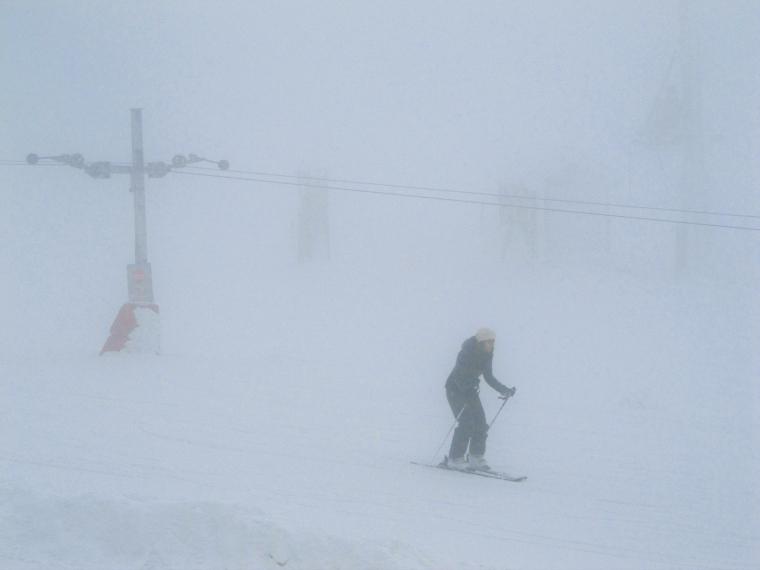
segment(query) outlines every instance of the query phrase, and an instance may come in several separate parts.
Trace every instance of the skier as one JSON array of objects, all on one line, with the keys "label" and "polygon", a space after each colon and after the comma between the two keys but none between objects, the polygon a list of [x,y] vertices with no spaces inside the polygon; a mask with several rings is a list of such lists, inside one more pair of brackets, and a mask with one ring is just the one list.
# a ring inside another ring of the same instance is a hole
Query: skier
[{"label": "skier", "polygon": [[[458,420],[446,461],[448,466],[460,470],[474,470],[489,471],[490,467],[484,458],[488,427],[479,395],[480,376],[505,399],[513,396],[516,390],[501,384],[494,376],[492,370],[493,353],[495,341],[495,333],[491,329],[482,328],[477,331],[476,335],[465,340],[457,357],[456,363],[446,382],[445,388],[448,402],[454,415]],[[469,444],[469,456],[465,457]]]}]

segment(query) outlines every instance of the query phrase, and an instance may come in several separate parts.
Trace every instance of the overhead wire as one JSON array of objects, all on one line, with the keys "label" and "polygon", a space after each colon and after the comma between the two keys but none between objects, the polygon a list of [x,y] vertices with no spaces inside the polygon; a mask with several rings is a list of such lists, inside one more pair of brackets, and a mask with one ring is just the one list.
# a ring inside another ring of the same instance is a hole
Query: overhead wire
[{"label": "overhead wire", "polygon": [[283,185],[293,187],[300,187],[385,196],[391,196],[411,199],[430,200],[453,203],[477,205],[558,213],[644,221],[673,224],[749,231],[760,231],[760,227],[723,224],[641,216],[636,216],[584,210],[575,210],[556,208],[502,203],[418,194],[404,193],[349,187],[286,181],[272,180],[261,178],[247,177],[186,171],[177,169],[171,172],[186,176],[193,176],[270,184]]},{"label": "overhead wire", "polygon": [[[190,166],[195,170],[213,171],[215,174],[175,169],[171,171],[176,174],[291,186],[388,196],[507,208],[622,219],[747,231],[760,231],[760,227],[641,216],[628,215],[594,211],[558,208],[476,200],[472,200],[403,192],[392,192],[370,189],[319,184],[303,183],[306,179],[341,184],[354,184],[400,190],[414,190],[428,192],[483,196],[504,199],[519,199],[540,202],[549,202],[619,208],[669,212],[675,213],[760,219],[759,215],[659,207],[565,199],[534,197],[458,189],[383,183],[366,181],[307,176],[290,175],[278,173],[244,170],[226,170],[225,172],[294,179],[299,179],[296,182],[220,174],[218,170],[211,168]],[[0,160],[0,166],[32,166],[21,160]],[[34,166],[61,166],[53,162],[52,164],[38,164]]]},{"label": "overhead wire", "polygon": [[[440,187],[383,183],[370,181],[294,175],[279,173],[245,170],[228,170],[224,172],[291,179],[313,180],[331,183],[346,184],[390,188],[404,190],[412,190],[442,193],[493,197],[501,199],[507,198],[539,202],[548,202],[594,206],[656,211],[701,215],[760,219],[760,215],[739,213],[650,206],[610,202],[564,199],[470,190]],[[218,172],[217,168],[209,167],[188,166],[188,168]]]},{"label": "overhead wire", "polygon": [[33,165],[24,160],[6,160],[0,159],[0,166],[63,166],[63,164],[57,163],[40,163]]},{"label": "overhead wire", "polygon": [[4,162],[0,161],[0,166],[7,166],[11,167],[18,166],[22,167],[25,166],[27,167],[32,166],[39,167],[37,166],[44,167],[59,167],[65,165],[53,163],[38,164],[36,165],[30,165],[24,162],[10,163],[12,162]]}]

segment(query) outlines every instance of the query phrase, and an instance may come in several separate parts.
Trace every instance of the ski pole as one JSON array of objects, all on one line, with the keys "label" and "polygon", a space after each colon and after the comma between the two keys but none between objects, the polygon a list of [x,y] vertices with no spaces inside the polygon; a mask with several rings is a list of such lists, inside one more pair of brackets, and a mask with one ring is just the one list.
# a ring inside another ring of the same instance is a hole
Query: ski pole
[{"label": "ski pole", "polygon": [[467,403],[465,403],[456,418],[454,422],[448,431],[442,442],[434,454],[431,460],[431,464],[435,462],[436,458],[448,439],[449,436],[457,424],[462,414],[467,406]]},{"label": "ski pole", "polygon": [[508,400],[511,396],[507,396],[509,397],[502,398],[503,402],[499,409],[496,413],[494,417],[488,425],[488,429],[490,430],[490,429],[495,422]]}]

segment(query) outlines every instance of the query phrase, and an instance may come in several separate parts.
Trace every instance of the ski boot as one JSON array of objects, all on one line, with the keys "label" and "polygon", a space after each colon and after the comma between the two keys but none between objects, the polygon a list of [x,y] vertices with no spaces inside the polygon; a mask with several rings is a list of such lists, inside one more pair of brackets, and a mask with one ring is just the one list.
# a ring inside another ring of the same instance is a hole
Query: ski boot
[{"label": "ski boot", "polygon": [[456,458],[451,458],[447,457],[445,460],[445,466],[448,468],[463,471],[470,469],[469,463],[464,457]]},{"label": "ski boot", "polygon": [[483,455],[469,455],[467,463],[467,469],[477,471],[491,471],[491,467],[490,467],[485,459]]}]

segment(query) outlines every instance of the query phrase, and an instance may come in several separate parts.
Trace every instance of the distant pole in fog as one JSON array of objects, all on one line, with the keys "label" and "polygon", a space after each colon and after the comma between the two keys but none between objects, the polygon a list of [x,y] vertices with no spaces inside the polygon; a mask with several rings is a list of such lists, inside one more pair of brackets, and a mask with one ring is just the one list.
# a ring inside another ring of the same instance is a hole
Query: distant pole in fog
[{"label": "distant pole in fog", "polygon": [[148,260],[147,243],[147,223],[145,181],[145,169],[143,147],[142,109],[131,109],[132,162],[130,173],[130,190],[133,194],[134,208],[135,250],[135,259],[134,264],[128,266],[128,291],[130,303],[143,304],[152,304],[154,301],[151,270]]},{"label": "distant pole in fog", "polygon": [[151,266],[148,261],[147,240],[147,223],[145,177],[146,173],[143,148],[142,109],[131,109],[132,164],[129,170],[130,178],[130,190],[133,194],[134,214],[134,230],[135,258],[134,263],[127,266],[128,295],[129,301],[122,306],[110,329],[110,334],[101,351],[101,355],[107,352],[117,352],[160,353],[160,331],[159,308],[154,301]]},{"label": "distant pole in fog", "polygon": [[[699,33],[699,9],[702,4],[700,0],[679,0],[677,28],[678,41],[660,88],[655,98],[643,131],[643,141],[657,154],[656,159],[665,178],[670,179],[683,209],[692,209],[699,204],[706,185],[704,162],[705,158],[703,129],[701,59]],[[683,276],[690,268],[695,249],[699,247],[698,236],[686,224],[680,224],[674,230],[673,268],[676,276]],[[668,177],[663,168],[663,164],[670,165]]]},{"label": "distant pole in fog", "polygon": [[[320,259],[325,260],[330,260],[329,190],[319,189],[307,186],[313,183],[314,178],[302,171],[299,175],[300,183],[304,184],[299,193],[297,252],[299,262],[304,263]],[[328,178],[324,172],[320,178]]]},{"label": "distant pole in fog", "polygon": [[132,166],[130,174],[131,187],[134,197],[135,235],[135,264],[147,263],[147,233],[144,173],[143,138],[142,129],[142,109],[131,109],[132,150]]},{"label": "distant pole in fog", "polygon": [[532,199],[536,198],[536,193],[523,185],[514,184],[501,184],[499,188],[500,197],[499,201],[502,205],[499,209],[499,222],[503,232],[501,254],[502,260],[507,260],[522,251],[529,260],[533,261],[537,259],[539,249],[538,244],[538,218],[540,214],[534,209],[527,210],[510,208],[509,205],[513,203],[515,199],[509,197],[520,196]]}]

